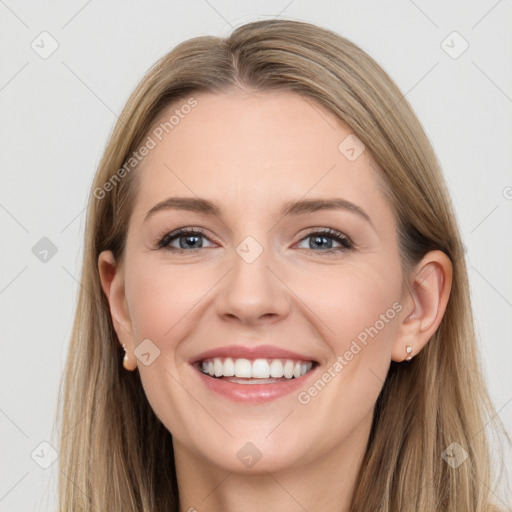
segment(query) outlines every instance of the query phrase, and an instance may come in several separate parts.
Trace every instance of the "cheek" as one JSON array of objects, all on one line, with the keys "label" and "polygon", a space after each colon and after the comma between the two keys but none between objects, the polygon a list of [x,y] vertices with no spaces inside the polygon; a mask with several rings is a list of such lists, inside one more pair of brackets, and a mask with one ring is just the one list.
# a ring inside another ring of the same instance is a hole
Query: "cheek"
[{"label": "cheek", "polygon": [[[307,304],[321,320],[323,341],[329,348],[330,355],[316,381],[299,396],[299,402],[311,411],[330,411],[331,418],[339,426],[348,431],[370,414],[388,373],[393,343],[396,337],[398,316],[401,309],[401,270],[399,265],[389,265],[384,270],[379,263],[371,266],[357,267],[346,267],[319,273],[300,291],[307,299]],[[352,411],[348,417],[346,411]]]},{"label": "cheek", "polygon": [[144,338],[154,339],[157,344],[164,339],[172,339],[172,333],[192,310],[195,304],[205,296],[212,285],[205,281],[205,272],[195,272],[160,266],[156,264],[149,265],[141,263],[127,278],[126,293],[136,344]]},{"label": "cheek", "polygon": [[[376,285],[375,281],[349,279],[347,284],[346,293],[341,294],[336,302],[332,303],[337,305],[331,308],[329,322],[333,327],[335,334],[335,350],[338,355],[350,349],[354,343],[364,349],[368,354],[372,354],[376,351],[391,351],[390,343],[394,337],[397,311],[400,307],[399,293],[393,293],[392,289],[383,289]],[[357,347],[352,350],[357,352]]]},{"label": "cheek", "polygon": [[139,260],[127,274],[126,285],[126,293],[137,354],[137,345],[148,338],[155,345],[149,345],[149,350],[152,361],[146,366],[142,359],[137,363],[145,394],[154,412],[169,430],[179,438],[187,438],[187,429],[191,429],[189,412],[197,410],[197,405],[193,398],[180,383],[182,379],[180,372],[179,347],[181,342],[200,320],[196,316],[196,308],[202,307],[200,301],[214,284],[213,277],[199,272],[146,262]]},{"label": "cheek", "polygon": [[337,274],[331,273],[330,277],[317,275],[315,288],[309,283],[302,293],[308,290],[308,305],[321,320],[323,341],[329,345],[331,356],[316,379],[308,388],[302,389],[298,397],[305,410],[309,410],[312,418],[316,416],[328,415],[339,430],[349,432],[372,411],[389,369],[392,345],[396,335],[398,315],[402,308],[400,301],[401,270],[398,266],[385,272],[379,270],[348,268]]},{"label": "cheek", "polygon": [[377,264],[372,266],[348,266],[341,268],[327,268],[311,274],[311,278],[296,279],[294,288],[298,291],[297,295],[306,298],[306,304],[313,314],[312,319],[316,316],[321,322],[317,320],[317,324],[322,326],[322,333],[329,342],[332,353],[338,355],[349,349],[352,341],[359,341],[362,347],[370,349],[370,340],[380,340],[380,350],[391,350],[390,341],[394,338],[397,314],[401,309],[401,269],[396,265],[383,267]]}]

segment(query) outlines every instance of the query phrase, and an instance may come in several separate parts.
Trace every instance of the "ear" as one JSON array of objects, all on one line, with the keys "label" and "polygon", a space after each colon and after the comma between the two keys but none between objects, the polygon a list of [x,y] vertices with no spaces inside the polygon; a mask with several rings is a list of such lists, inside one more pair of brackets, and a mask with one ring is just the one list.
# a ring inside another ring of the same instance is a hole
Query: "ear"
[{"label": "ear", "polygon": [[[120,343],[125,349],[128,356],[128,362],[123,363],[133,370],[137,366],[136,359],[132,354],[135,347],[132,330],[130,317],[125,296],[124,275],[122,267],[118,266],[111,251],[104,251],[99,254],[98,261],[98,267],[100,279],[103,291],[109,303],[111,316],[114,328]],[[131,367],[135,362],[135,367]]]},{"label": "ear", "polygon": [[[392,360],[399,362],[403,361],[408,355],[413,357],[419,353],[435,333],[444,315],[450,294],[452,282],[452,263],[444,252],[437,250],[426,254],[413,271],[407,285],[408,289],[403,301],[404,305],[397,334],[392,349]],[[412,352],[408,354],[405,349],[408,345],[412,348]]]}]

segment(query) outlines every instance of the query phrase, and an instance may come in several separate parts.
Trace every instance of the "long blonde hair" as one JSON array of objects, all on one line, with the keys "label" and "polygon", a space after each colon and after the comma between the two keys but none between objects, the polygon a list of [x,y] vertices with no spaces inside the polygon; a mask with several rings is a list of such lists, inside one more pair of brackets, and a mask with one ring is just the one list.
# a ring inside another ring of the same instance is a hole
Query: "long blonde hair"
[{"label": "long blonde hair", "polygon": [[[178,497],[171,435],[151,410],[137,372],[125,372],[122,366],[122,351],[112,325],[108,303],[101,288],[97,265],[99,252],[111,249],[117,261],[122,259],[128,223],[134,199],[136,170],[119,172],[144,141],[157,118],[170,106],[203,91],[227,93],[234,88],[264,91],[293,91],[325,108],[349,126],[366,147],[376,163],[398,223],[400,249],[404,269],[408,269],[430,250],[443,250],[453,262],[453,284],[446,312],[437,332],[422,351],[407,365],[392,363],[377,402],[372,428],[352,499],[351,512],[449,511],[454,512],[478,512],[490,509],[493,480],[487,426],[495,414],[479,365],[464,252],[452,206],[433,149],[409,104],[388,75],[360,48],[333,32],[307,23],[285,20],[250,22],[234,30],[228,38],[204,36],[181,43],[152,67],[130,97],[114,129],[94,179],[88,207],[80,291],[61,391],[58,414],[62,414],[60,446],[59,511],[178,511]],[[455,441],[470,457],[455,470],[441,455]]]}]

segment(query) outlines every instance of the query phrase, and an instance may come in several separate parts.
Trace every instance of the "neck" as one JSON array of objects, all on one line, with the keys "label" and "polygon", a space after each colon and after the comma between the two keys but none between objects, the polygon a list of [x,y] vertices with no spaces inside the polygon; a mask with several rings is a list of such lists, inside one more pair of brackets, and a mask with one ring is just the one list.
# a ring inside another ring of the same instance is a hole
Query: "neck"
[{"label": "neck", "polygon": [[177,440],[173,440],[179,494],[180,512],[233,512],[243,510],[247,512],[275,512],[285,510],[301,512],[308,510],[321,510],[325,512],[350,512],[350,503],[365,450],[371,425],[371,417],[365,425],[359,424],[356,430],[337,446],[318,456],[313,461],[291,464],[284,469],[274,471],[261,468],[259,472],[240,473],[223,468],[206,459],[193,454]]}]

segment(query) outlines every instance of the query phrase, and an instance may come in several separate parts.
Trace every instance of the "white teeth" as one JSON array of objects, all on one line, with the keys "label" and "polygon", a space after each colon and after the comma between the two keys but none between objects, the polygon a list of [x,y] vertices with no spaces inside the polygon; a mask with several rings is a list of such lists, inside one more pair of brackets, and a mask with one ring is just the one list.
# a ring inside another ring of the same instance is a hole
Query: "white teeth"
[{"label": "white teeth", "polygon": [[274,378],[282,378],[284,375],[283,365],[281,361],[277,359],[273,359],[270,365],[270,376]]},{"label": "white teeth", "polygon": [[223,376],[228,377],[234,376],[235,374],[235,367],[233,359],[229,358],[224,359],[223,370]]},{"label": "white teeth", "polygon": [[234,377],[248,379],[267,379],[271,378],[278,379],[285,377],[287,379],[298,378],[308,372],[313,367],[313,362],[309,362],[277,359],[261,359],[251,360],[243,358],[236,359],[228,358],[212,358],[201,363],[202,372],[211,376],[220,377]]},{"label": "white teeth", "polygon": [[251,378],[252,369],[251,367],[251,363],[249,360],[245,359],[236,359],[235,362],[235,376],[238,377],[247,378]]},{"label": "white teeth", "polygon": [[287,360],[284,366],[284,377],[288,379],[290,379],[293,377],[294,369],[294,362],[290,360]]},{"label": "white teeth", "polygon": [[252,364],[252,373],[251,378],[259,378],[268,379],[271,374],[271,369],[266,359],[256,359]]},{"label": "white teeth", "polygon": [[223,375],[223,364],[221,360],[216,358],[215,360],[214,358],[214,373],[216,377],[219,377]]}]

